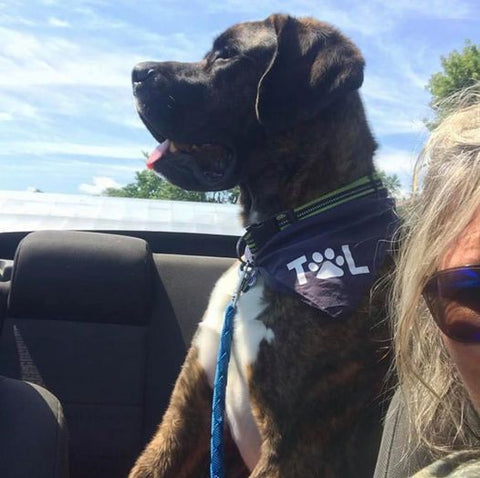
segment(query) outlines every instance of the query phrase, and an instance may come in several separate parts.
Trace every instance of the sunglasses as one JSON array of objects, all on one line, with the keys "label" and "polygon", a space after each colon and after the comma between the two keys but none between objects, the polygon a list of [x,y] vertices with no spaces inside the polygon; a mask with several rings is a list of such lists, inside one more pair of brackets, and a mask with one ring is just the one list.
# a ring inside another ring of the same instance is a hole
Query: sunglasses
[{"label": "sunglasses", "polygon": [[461,267],[448,269],[435,273],[427,282],[423,291],[423,296],[435,322],[444,334],[457,341],[469,343],[480,343],[480,265],[469,265]]}]

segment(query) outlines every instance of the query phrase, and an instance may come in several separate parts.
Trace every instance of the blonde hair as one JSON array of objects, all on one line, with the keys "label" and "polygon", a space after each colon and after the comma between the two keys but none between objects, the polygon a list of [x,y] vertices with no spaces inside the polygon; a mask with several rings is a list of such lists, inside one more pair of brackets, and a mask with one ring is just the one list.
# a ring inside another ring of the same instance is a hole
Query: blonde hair
[{"label": "blonde hair", "polygon": [[431,135],[417,162],[416,171],[424,174],[421,193],[415,193],[408,210],[406,221],[402,231],[402,237],[393,289],[393,299],[391,303],[391,313],[393,320],[396,369],[410,425],[410,439],[409,448],[425,445],[434,453],[448,452],[458,448],[469,448],[478,442],[465,414],[469,401],[456,370],[445,349],[440,332],[428,311],[421,295],[427,279],[436,270],[439,260],[471,220],[480,203],[480,83],[449,100],[450,112]]}]

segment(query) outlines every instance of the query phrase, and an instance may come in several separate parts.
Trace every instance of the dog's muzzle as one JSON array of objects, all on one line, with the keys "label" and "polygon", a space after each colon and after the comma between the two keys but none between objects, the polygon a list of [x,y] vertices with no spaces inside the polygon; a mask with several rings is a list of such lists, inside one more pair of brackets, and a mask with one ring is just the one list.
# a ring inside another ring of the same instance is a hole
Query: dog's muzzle
[{"label": "dog's muzzle", "polygon": [[232,188],[238,183],[239,171],[235,153],[232,148],[218,143],[194,140],[190,143],[184,134],[179,139],[180,133],[173,131],[171,117],[175,116],[175,102],[171,95],[157,93],[163,88],[164,77],[159,71],[159,64],[152,62],[143,62],[135,66],[132,72],[132,85],[138,113],[141,119],[154,138],[160,143],[150,155],[147,161],[147,167],[162,175],[172,183],[184,189],[195,191],[218,191]]}]

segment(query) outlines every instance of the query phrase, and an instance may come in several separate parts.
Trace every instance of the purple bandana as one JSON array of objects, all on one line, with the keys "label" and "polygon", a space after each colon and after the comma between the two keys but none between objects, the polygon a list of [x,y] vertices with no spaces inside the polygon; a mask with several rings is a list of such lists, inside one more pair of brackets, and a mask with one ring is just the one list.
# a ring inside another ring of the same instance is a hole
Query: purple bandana
[{"label": "purple bandana", "polygon": [[352,200],[294,223],[274,235],[252,256],[254,265],[271,288],[282,291],[293,291],[301,296],[303,301],[325,312],[333,318],[345,317],[355,309],[376,280],[380,269],[390,248],[392,236],[398,224],[398,218],[394,209],[394,201],[388,197],[387,191],[383,188],[361,198]]}]

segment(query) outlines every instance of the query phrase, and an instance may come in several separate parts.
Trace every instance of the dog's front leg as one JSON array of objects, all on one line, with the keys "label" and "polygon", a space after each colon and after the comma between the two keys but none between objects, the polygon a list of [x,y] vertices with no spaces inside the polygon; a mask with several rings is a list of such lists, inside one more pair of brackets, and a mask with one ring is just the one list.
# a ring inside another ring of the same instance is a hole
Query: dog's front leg
[{"label": "dog's front leg", "polygon": [[[224,312],[229,302],[238,279],[238,264],[234,264],[218,281],[212,293],[209,304],[192,344],[175,386],[169,406],[157,433],[138,460],[128,478],[202,478],[208,476],[212,389],[216,358]],[[236,447],[233,456],[227,456],[231,477],[231,460],[235,464]],[[242,462],[240,468],[244,467]]]},{"label": "dog's front leg", "polygon": [[185,478],[206,476],[204,470],[209,447],[210,411],[212,393],[205,373],[198,361],[198,352],[196,346],[191,346],[181,372],[177,381],[167,410],[156,434],[137,461],[128,478]]}]

